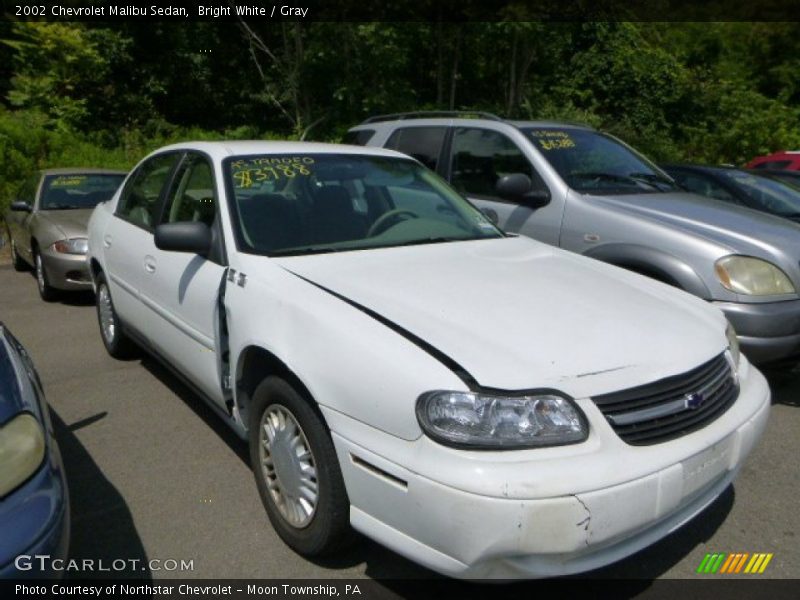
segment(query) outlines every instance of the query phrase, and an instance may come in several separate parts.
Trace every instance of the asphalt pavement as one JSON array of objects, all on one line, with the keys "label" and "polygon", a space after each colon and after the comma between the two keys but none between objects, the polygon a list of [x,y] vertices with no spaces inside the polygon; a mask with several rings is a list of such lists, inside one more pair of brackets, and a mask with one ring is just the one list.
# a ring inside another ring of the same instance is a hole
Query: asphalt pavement
[{"label": "asphalt pavement", "polygon": [[[52,412],[67,471],[72,505],[72,556],[76,558],[139,561],[125,576],[158,579],[168,577],[221,578],[428,578],[437,576],[369,540],[361,539],[352,549],[331,559],[312,562],[293,553],[274,533],[265,515],[250,470],[246,447],[206,406],[155,360],[146,357],[125,362],[109,358],[101,344],[92,294],[66,296],[62,301],[48,304],[39,299],[32,274],[14,272],[9,264],[0,264],[0,317],[30,352],[39,371]],[[707,552],[769,552],[775,555],[762,577],[800,578],[800,513],[797,500],[800,489],[800,375],[786,370],[768,375],[775,396],[767,431],[733,486],[689,524],[657,544],[621,562],[591,574],[595,577],[652,578],[697,578],[696,569]],[[154,558],[171,567],[169,560],[192,561],[192,571],[168,571],[139,566]]]}]

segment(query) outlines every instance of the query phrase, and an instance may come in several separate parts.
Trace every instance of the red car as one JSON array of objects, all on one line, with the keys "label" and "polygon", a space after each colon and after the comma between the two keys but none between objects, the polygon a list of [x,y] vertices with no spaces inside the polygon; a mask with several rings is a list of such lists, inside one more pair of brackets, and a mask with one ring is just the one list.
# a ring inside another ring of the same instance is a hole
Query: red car
[{"label": "red car", "polygon": [[800,170],[800,151],[779,151],[767,156],[762,156],[752,159],[745,167],[755,169],[763,169]]}]

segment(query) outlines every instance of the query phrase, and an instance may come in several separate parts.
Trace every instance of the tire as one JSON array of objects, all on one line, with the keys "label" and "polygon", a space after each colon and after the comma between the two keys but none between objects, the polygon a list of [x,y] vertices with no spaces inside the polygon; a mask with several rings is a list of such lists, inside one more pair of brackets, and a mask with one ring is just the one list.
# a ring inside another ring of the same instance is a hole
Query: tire
[{"label": "tire", "polygon": [[17,252],[15,243],[10,234],[9,234],[11,258],[13,267],[17,272],[23,272],[28,270],[29,268],[28,264],[21,258]]},{"label": "tire", "polygon": [[[250,412],[250,458],[257,486],[268,516],[274,528],[283,541],[298,553],[305,556],[321,556],[342,548],[352,542],[353,534],[349,524],[349,502],[339,464],[328,429],[318,411],[285,380],[275,377],[267,377],[255,390]],[[311,500],[316,485],[316,500]]]},{"label": "tire", "polygon": [[44,269],[43,260],[38,248],[34,247],[33,250],[34,266],[34,270],[37,282],[37,286],[41,299],[47,302],[54,302],[59,296],[59,291],[51,286],[48,280],[45,268]]},{"label": "tire", "polygon": [[135,344],[125,333],[114,307],[109,288],[105,275],[101,272],[96,276],[96,306],[101,338],[109,355],[117,359],[127,359],[136,355],[137,348]]}]

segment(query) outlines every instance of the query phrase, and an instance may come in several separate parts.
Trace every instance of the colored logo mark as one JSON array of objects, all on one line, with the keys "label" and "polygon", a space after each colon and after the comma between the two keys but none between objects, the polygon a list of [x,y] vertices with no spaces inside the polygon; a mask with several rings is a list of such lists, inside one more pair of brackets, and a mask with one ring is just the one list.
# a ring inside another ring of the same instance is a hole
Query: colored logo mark
[{"label": "colored logo mark", "polygon": [[695,572],[705,574],[759,574],[764,572],[767,566],[773,557],[773,553],[707,553]]}]

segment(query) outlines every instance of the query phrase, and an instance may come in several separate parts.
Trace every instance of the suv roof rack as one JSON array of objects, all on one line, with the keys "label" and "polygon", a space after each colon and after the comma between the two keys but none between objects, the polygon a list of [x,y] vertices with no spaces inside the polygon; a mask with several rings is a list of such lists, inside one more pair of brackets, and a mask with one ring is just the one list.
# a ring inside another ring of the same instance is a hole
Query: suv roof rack
[{"label": "suv roof rack", "polygon": [[409,112],[388,114],[371,117],[363,121],[362,124],[372,123],[393,120],[402,120],[412,118],[427,118],[450,117],[466,117],[471,116],[498,121],[505,121],[502,118],[491,113],[479,111],[417,111],[415,112]]}]

